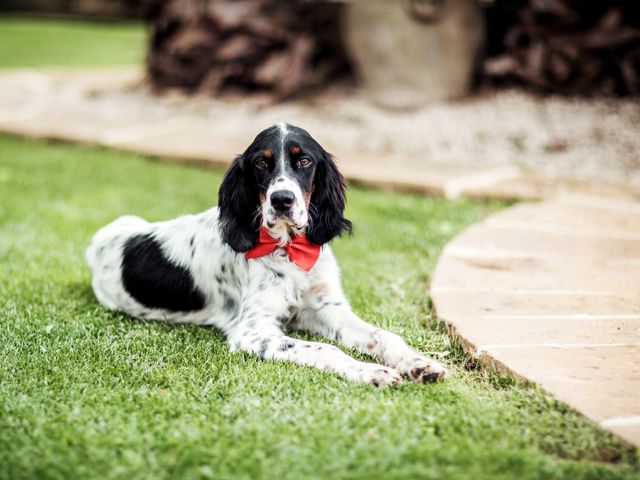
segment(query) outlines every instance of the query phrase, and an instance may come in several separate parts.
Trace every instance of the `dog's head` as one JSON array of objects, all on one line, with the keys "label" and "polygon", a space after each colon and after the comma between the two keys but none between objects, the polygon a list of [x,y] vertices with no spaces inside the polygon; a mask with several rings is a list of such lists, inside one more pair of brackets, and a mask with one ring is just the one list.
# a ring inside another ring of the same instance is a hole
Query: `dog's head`
[{"label": "dog's head", "polygon": [[306,232],[309,242],[321,245],[345,231],[351,231],[351,224],[343,215],[345,204],[345,183],[331,156],[303,129],[284,123],[280,123],[261,132],[243,154],[237,157],[225,175],[219,191],[219,205],[223,239],[237,252],[246,252],[256,244],[261,226],[265,227],[273,238],[279,239],[284,245],[291,237]]}]

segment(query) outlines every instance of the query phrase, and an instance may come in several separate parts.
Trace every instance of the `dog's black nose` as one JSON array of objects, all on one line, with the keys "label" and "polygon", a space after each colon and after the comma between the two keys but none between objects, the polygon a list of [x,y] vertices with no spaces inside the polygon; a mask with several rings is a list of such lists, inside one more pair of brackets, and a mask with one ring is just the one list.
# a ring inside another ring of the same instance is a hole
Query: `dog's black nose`
[{"label": "dog's black nose", "polygon": [[279,190],[271,194],[270,201],[273,208],[277,211],[281,211],[281,212],[289,210],[295,202],[295,196],[293,192],[289,190]]}]

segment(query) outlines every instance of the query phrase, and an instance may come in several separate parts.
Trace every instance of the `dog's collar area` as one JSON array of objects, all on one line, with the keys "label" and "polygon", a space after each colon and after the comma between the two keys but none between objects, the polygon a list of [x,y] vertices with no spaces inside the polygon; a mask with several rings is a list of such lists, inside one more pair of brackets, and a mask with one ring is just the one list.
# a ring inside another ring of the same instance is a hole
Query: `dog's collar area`
[{"label": "dog's collar area", "polygon": [[304,270],[308,272],[312,269],[318,259],[320,254],[321,246],[311,243],[305,234],[294,236],[290,242],[281,247],[279,240],[272,238],[265,227],[261,227],[258,242],[252,249],[245,253],[245,258],[250,259],[258,258],[270,254],[279,247],[284,248],[290,260]]}]

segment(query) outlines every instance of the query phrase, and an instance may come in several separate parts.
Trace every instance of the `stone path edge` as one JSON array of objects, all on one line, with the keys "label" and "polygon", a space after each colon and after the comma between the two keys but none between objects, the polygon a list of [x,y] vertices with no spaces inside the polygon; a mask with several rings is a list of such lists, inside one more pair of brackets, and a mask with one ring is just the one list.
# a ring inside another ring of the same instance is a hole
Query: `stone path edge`
[{"label": "stone path edge", "polygon": [[[465,353],[469,355],[480,367],[486,371],[493,372],[503,375],[507,375],[517,379],[525,385],[533,387],[540,387],[539,383],[529,378],[517,370],[509,366],[507,362],[501,360],[496,358],[489,352],[485,350],[478,350],[475,345],[464,336],[459,330],[454,323],[447,321],[446,317],[438,313],[437,302],[433,299],[434,311],[437,317],[444,322],[446,328],[449,335],[453,341],[459,343]],[[606,430],[631,446],[636,447],[640,452],[640,444],[637,439],[622,435],[613,429],[617,425],[602,421],[594,420],[588,413],[566,401],[561,400],[554,393],[542,388],[545,392],[564,404],[569,408],[590,419],[602,429]]]},{"label": "stone path edge", "polygon": [[636,447],[640,446],[640,234],[640,222],[633,212],[639,211],[640,201],[634,198],[580,197],[560,196],[537,203],[523,203],[497,212],[460,233],[445,246],[431,278],[430,295],[437,316],[444,322],[451,337],[484,368],[511,375],[527,383],[539,386],[557,399]]}]

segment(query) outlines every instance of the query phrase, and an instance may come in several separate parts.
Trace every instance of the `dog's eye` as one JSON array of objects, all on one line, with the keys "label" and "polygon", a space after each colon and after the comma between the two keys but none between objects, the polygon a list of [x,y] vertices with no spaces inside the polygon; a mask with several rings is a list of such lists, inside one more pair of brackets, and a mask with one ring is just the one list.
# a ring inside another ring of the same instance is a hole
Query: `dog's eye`
[{"label": "dog's eye", "polygon": [[259,159],[261,160],[257,160],[255,164],[257,168],[262,169],[268,168],[267,167],[267,162],[263,159]]},{"label": "dog's eye", "polygon": [[297,164],[298,168],[304,168],[309,166],[310,164],[311,166],[311,160],[310,160],[307,158],[300,158],[299,160],[298,158]]}]

